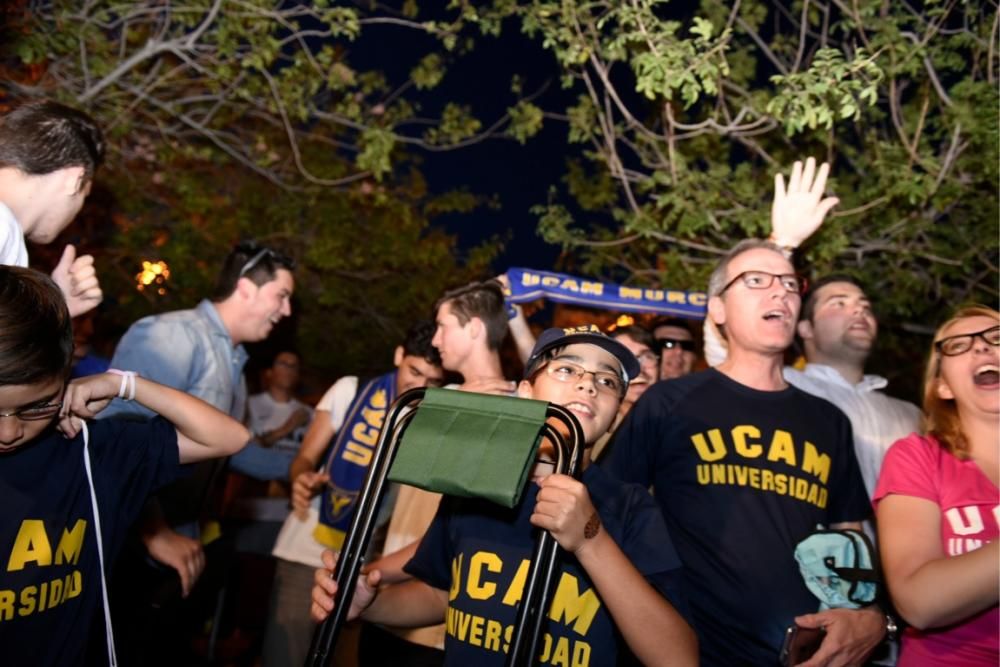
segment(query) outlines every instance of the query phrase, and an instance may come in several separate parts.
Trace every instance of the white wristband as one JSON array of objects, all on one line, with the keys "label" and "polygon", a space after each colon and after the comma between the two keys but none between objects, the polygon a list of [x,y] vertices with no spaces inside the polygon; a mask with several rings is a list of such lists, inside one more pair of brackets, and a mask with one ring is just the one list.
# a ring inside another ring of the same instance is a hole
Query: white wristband
[{"label": "white wristband", "polygon": [[136,372],[132,371],[124,371],[116,369],[109,369],[105,372],[121,376],[121,384],[117,395],[121,400],[130,401],[134,400],[136,391]]}]

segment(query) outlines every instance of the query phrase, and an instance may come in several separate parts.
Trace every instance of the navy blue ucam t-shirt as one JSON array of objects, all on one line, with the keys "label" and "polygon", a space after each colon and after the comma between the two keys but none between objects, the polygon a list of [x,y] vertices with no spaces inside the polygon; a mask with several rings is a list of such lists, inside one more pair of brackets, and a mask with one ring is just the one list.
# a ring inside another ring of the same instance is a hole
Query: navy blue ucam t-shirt
[{"label": "navy blue ucam t-shirt", "polygon": [[[436,516],[405,571],[436,588],[449,591],[449,605],[446,618],[445,665],[504,665],[537,531],[529,522],[539,488],[534,482],[526,488],[518,505],[510,509],[482,500],[444,496]],[[686,610],[678,588],[679,561],[658,509],[645,489],[613,479],[593,465],[581,477],[601,518],[602,524],[639,572],[683,614]],[[614,665],[624,649],[623,641],[588,575],[572,556],[560,551],[559,571],[555,576],[549,617],[540,646],[540,664],[584,667]]]},{"label": "navy blue ucam t-shirt", "polygon": [[[3,506],[0,527],[0,663],[8,667],[74,666],[83,664],[94,620],[103,615],[100,569],[89,486],[85,472],[82,434],[69,441],[52,427],[31,445],[0,457],[0,496]],[[150,491],[175,478],[179,471],[177,438],[174,426],[158,417],[148,423],[105,420],[89,422],[91,460],[102,531],[106,569],[108,573],[128,531]]]},{"label": "navy blue ucam t-shirt", "polygon": [[753,390],[712,369],[653,385],[641,397],[623,422],[602,465],[607,471],[621,479],[652,487],[682,561],[684,589],[698,637],[702,665],[776,665],[785,631],[796,615],[817,612],[819,603],[805,585],[794,557],[794,546],[818,525],[863,520],[871,512],[853,449],[850,422],[833,404],[792,387],[771,392]]}]

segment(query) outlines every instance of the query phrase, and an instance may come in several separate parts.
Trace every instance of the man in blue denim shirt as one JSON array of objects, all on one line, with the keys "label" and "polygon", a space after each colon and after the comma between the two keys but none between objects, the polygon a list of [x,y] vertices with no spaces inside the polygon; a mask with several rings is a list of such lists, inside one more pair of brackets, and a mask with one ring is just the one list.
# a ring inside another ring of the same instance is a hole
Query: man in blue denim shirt
[{"label": "man in blue denim shirt", "polygon": [[[282,318],[291,315],[291,297],[294,290],[293,260],[271,249],[250,242],[237,245],[226,259],[211,298],[201,301],[194,309],[170,312],[147,317],[133,324],[120,341],[112,360],[112,368],[136,371],[142,376],[195,395],[239,420],[243,421],[247,392],[242,370],[248,357],[242,343],[263,341]],[[163,489],[147,506],[139,530],[141,541],[153,559],[176,570],[180,577],[182,593],[186,598],[205,566],[205,556],[198,538],[198,525],[213,481],[221,465],[218,461],[195,466],[190,475]],[[116,400],[101,416],[129,415],[148,419],[153,414],[133,402]]]}]

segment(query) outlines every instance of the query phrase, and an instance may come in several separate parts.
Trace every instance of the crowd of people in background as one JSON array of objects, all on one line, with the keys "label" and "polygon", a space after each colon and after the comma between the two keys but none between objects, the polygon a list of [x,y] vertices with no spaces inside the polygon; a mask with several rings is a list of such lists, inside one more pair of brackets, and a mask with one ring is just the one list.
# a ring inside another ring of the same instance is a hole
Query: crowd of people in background
[{"label": "crowd of people in background", "polygon": [[[246,344],[264,341],[293,308],[295,260],[274,247],[243,240],[220,263],[216,287],[194,308],[148,316],[131,325],[105,360],[87,346],[88,315],[102,300],[98,262],[68,245],[50,276],[31,270],[25,241],[50,244],[80,211],[105,153],[102,131],[86,114],[53,102],[34,102],[0,116],[0,492],[8,504],[0,530],[6,565],[0,586],[0,644],[9,665],[179,665],[215,662],[273,667],[306,664],[315,629],[332,611],[340,592],[332,576],[386,415],[397,396],[424,387],[542,400],[563,406],[580,422],[586,443],[579,477],[556,474],[544,442],[522,498],[513,509],[393,483],[382,505],[333,665],[502,665],[536,531],[549,531],[561,547],[556,598],[539,658],[542,664],[579,665],[996,665],[1000,659],[1000,314],[993,306],[965,305],[935,331],[930,347],[920,407],[887,395],[885,378],[864,373],[879,338],[874,296],[856,276],[834,273],[807,284],[795,269],[792,256],[838,202],[825,194],[828,166],[808,160],[776,179],[771,238],[743,240],[721,257],[708,282],[705,326],[674,317],[648,318],[604,330],[592,324],[537,330],[505,297],[504,276],[445,291],[386,357],[383,375],[340,377],[313,408],[296,394],[305,358],[286,348],[268,358],[261,392],[248,396]],[[806,578],[800,544],[816,534],[869,536],[874,564],[837,564],[846,573],[868,567],[876,594],[864,601],[830,602]],[[513,366],[499,353],[507,338],[517,353]],[[793,346],[802,358],[787,366]]]}]

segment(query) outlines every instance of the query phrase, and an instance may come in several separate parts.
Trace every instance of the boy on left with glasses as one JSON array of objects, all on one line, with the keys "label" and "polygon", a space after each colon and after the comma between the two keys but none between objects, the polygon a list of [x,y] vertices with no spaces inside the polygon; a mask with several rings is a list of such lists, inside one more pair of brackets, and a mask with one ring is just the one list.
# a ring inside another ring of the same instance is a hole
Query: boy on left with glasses
[{"label": "boy on left with glasses", "polygon": [[[107,602],[104,580],[121,546],[129,524],[136,518],[147,494],[179,475],[179,465],[233,454],[244,446],[250,434],[242,424],[197,398],[132,374],[108,372],[67,383],[73,346],[69,312],[60,290],[52,280],[30,269],[0,265],[0,492],[5,508],[0,525],[0,641],[5,665],[91,665],[108,650],[96,645],[88,658],[87,645],[95,615]],[[109,419],[82,425],[118,395],[161,415],[148,422],[138,423]],[[108,647],[112,634],[107,624]]]}]

